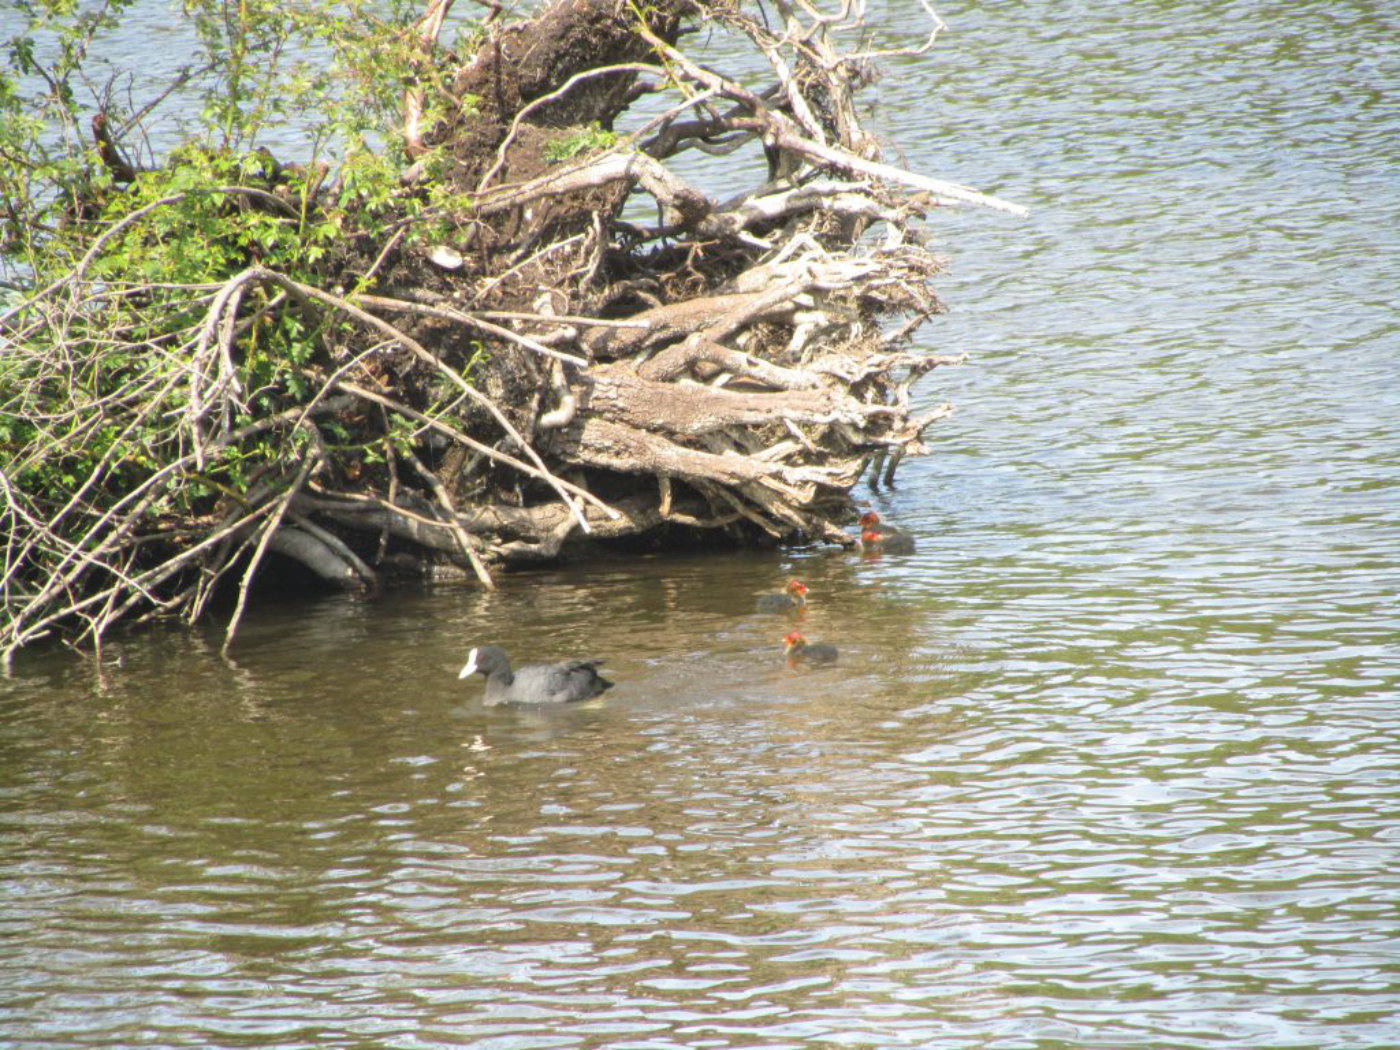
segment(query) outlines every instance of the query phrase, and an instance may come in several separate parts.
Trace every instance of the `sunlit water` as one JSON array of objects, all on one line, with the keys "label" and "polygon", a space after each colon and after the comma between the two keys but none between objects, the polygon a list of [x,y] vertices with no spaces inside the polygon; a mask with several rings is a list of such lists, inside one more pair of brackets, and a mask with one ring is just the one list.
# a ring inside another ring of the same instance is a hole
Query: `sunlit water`
[{"label": "sunlit water", "polygon": [[[952,315],[925,330],[930,350],[970,353],[970,365],[930,376],[924,396],[960,407],[877,505],[918,534],[918,555],[872,561],[833,551],[616,562],[512,579],[494,596],[451,586],[371,604],[339,599],[252,617],[229,665],[217,659],[217,637],[163,631],[128,643],[103,669],[32,657],[0,689],[0,1042],[20,1046],[757,1047],[1392,1047],[1400,1044],[1400,608],[1400,399],[1397,25],[1369,5],[1123,4],[944,6],[950,30],[920,72],[895,68],[880,85],[881,118],[918,168],[983,186],[1035,209],[1028,221],[968,213],[940,221]],[[548,712],[481,707],[481,683],[454,677],[469,644],[501,640],[519,657],[605,655],[618,686],[599,701]],[[843,647],[838,669],[789,672],[778,647],[788,621],[752,615],[752,597],[796,573],[813,587],[805,631]]]}]

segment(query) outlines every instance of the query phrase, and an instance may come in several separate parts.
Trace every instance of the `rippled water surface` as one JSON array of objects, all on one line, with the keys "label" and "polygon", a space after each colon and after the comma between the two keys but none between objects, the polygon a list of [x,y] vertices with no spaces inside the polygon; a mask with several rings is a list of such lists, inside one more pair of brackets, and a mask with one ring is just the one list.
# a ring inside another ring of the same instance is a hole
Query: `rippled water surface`
[{"label": "rippled water surface", "polygon": [[[1397,23],[1382,4],[1139,3],[943,5],[950,29],[926,64],[890,70],[880,85],[880,118],[917,168],[984,187],[1033,207],[1030,220],[961,212],[940,221],[952,313],[924,332],[929,349],[970,354],[967,367],[933,373],[922,390],[959,410],[877,505],[918,534],[919,554],[875,561],[832,551],[620,562],[513,579],[496,595],[450,586],[370,604],[335,599],[251,618],[231,665],[202,636],[162,632],[133,641],[103,670],[31,657],[0,690],[0,1043],[19,1046],[690,1047],[1392,1047],[1400,1045],[1400,398]],[[600,701],[548,713],[482,708],[479,682],[455,679],[467,645],[491,639],[523,656],[604,654],[618,686]],[[752,597],[796,572],[813,587],[806,631],[843,647],[837,670],[789,672],[778,653],[784,622],[751,615]]]}]

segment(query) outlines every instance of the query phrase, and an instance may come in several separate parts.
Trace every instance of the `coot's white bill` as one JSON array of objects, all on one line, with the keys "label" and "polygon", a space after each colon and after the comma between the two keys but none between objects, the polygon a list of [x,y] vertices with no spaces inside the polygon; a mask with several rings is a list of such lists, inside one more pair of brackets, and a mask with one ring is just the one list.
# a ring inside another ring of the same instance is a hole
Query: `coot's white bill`
[{"label": "coot's white bill", "polygon": [[477,666],[478,648],[473,648],[469,653],[467,662],[459,673],[459,679],[464,679],[476,672]]}]

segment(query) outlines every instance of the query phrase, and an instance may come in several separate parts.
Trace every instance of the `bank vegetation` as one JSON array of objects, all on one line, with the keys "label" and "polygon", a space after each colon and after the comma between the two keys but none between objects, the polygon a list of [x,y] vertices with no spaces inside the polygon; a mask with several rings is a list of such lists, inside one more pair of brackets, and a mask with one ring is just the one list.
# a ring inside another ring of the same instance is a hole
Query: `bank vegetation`
[{"label": "bank vegetation", "polygon": [[[113,625],[159,615],[197,621],[221,601],[231,643],[254,580],[280,558],[337,587],[372,590],[393,574],[464,573],[489,589],[499,571],[603,544],[848,542],[859,479],[889,480],[947,407],[916,410],[912,384],[948,359],[915,348],[913,333],[941,308],[933,283],[943,266],[921,224],[935,208],[971,204],[1019,213],[1017,206],[888,161],[860,106],[882,64],[924,54],[942,26],[930,9],[919,28],[866,25],[864,0],[833,5],[559,0],[512,20],[493,5],[469,25],[450,19],[453,0],[432,0],[426,11],[332,3],[302,9],[250,2],[187,4],[198,60],[146,99],[125,78],[93,79],[92,58],[133,5],[111,2],[84,16],[41,4],[0,85],[5,285],[0,302],[0,653],[49,637],[96,648]],[[159,114],[198,101],[199,127],[174,140]],[[723,169],[722,191],[706,191],[690,172]]]}]

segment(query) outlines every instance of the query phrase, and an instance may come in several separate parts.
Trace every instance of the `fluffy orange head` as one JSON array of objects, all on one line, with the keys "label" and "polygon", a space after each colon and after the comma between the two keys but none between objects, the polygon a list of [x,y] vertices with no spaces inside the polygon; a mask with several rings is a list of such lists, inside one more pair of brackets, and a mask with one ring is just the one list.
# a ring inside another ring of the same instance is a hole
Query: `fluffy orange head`
[{"label": "fluffy orange head", "polygon": [[806,645],[806,638],[798,631],[793,631],[786,635],[783,640],[787,651]]},{"label": "fluffy orange head", "polygon": [[789,581],[786,587],[787,592],[795,596],[802,597],[808,593],[808,587],[802,582],[794,578]]},{"label": "fluffy orange head", "polygon": [[863,513],[859,518],[858,523],[862,528],[867,530],[880,523],[879,515],[872,509]]}]

